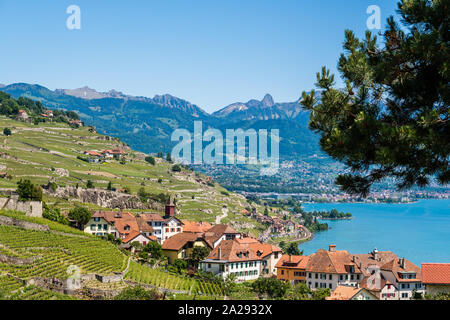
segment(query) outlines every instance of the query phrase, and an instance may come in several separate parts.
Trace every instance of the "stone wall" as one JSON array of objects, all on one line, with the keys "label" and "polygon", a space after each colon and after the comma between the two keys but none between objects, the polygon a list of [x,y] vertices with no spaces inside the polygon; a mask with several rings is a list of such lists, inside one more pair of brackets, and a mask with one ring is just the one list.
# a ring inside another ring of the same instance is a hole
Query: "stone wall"
[{"label": "stone wall", "polygon": [[16,226],[19,227],[26,229],[42,231],[48,231],[50,230],[48,226],[29,222],[13,218],[0,215],[0,225]]},{"label": "stone wall", "polygon": [[34,259],[32,258],[22,258],[14,257],[2,254],[0,254],[0,263],[12,264],[17,265],[27,265],[33,263]]},{"label": "stone wall", "polygon": [[7,210],[14,210],[18,211],[23,212],[28,216],[35,217],[42,217],[42,211],[43,213],[42,205],[42,201],[19,201],[17,195],[11,195],[7,198],[3,197],[0,198],[0,208]]},{"label": "stone wall", "polygon": [[100,275],[96,274],[95,276],[97,280],[103,283],[119,282],[123,280],[123,276],[122,273],[116,273],[118,274],[110,275]]}]

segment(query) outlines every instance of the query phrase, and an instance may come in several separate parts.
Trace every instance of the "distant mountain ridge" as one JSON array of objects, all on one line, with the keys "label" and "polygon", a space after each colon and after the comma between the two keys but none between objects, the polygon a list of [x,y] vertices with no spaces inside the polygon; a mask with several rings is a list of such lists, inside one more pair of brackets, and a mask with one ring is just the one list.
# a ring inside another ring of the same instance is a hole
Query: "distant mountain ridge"
[{"label": "distant mountain ridge", "polygon": [[1,88],[1,90],[10,94],[16,98],[22,96],[41,101],[45,106],[76,111],[87,124],[96,126],[99,131],[108,135],[120,137],[132,147],[143,152],[152,153],[160,151],[169,152],[175,144],[170,138],[173,131],[177,128],[182,128],[193,131],[194,121],[199,120],[203,121],[204,131],[208,127],[214,127],[224,131],[231,128],[280,129],[280,158],[293,158],[321,153],[318,143],[318,137],[308,129],[309,113],[301,108],[299,101],[283,103],[276,103],[270,94],[266,94],[261,101],[253,99],[245,103],[233,103],[213,113],[209,114],[198,106],[180,98],[168,94],[157,95],[152,98],[131,96],[115,90],[111,90],[107,92],[99,92],[86,86],[78,89],[57,89],[53,91],[36,84],[16,83]]}]

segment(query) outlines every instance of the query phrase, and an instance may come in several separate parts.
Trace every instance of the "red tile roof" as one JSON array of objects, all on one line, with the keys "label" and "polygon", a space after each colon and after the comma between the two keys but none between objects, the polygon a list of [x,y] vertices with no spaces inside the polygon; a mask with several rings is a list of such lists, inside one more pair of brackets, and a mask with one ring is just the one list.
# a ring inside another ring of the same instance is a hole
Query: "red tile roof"
[{"label": "red tile roof", "polygon": [[425,284],[439,284],[450,285],[450,263],[422,263],[422,282]]}]

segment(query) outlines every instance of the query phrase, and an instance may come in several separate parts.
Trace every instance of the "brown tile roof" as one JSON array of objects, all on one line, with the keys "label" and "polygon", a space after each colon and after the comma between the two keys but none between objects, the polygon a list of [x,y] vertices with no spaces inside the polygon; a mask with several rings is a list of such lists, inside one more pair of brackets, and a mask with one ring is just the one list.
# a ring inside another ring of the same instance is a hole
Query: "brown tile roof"
[{"label": "brown tile roof", "polygon": [[137,215],[140,217],[144,220],[147,221],[164,222],[165,220],[162,216],[156,213],[144,213]]},{"label": "brown tile roof", "polygon": [[190,232],[192,233],[205,232],[213,227],[212,226],[210,223],[206,222],[198,222],[192,221],[182,220],[183,226],[183,232]]},{"label": "brown tile roof", "polygon": [[363,278],[360,284],[360,287],[364,288],[369,291],[373,292],[377,292],[382,290],[386,285],[392,284],[390,281],[386,280],[384,276],[380,273],[380,281],[378,284],[375,278],[369,279],[371,278],[367,276]]},{"label": "brown tile roof", "polygon": [[352,286],[348,286],[338,285],[334,291],[332,293],[330,297],[326,297],[326,300],[349,300],[353,298],[356,294],[360,292],[363,288],[354,287]]},{"label": "brown tile roof", "polygon": [[143,234],[139,232],[134,230],[130,232],[122,241],[124,243],[133,242],[131,241],[137,237],[137,236],[141,235],[146,238],[150,241],[157,241],[157,240],[155,236],[151,236],[149,237],[144,234]]},{"label": "brown tile roof", "polygon": [[[255,251],[247,244],[241,244],[235,240],[222,240],[218,246],[211,251],[206,260],[219,260],[231,262],[237,262],[254,261],[259,260],[262,258],[257,256]],[[220,252],[220,258],[219,255],[219,250]]]},{"label": "brown tile roof", "polygon": [[139,216],[140,217],[136,217],[136,219],[139,229],[140,232],[146,232],[153,233],[154,231],[153,227],[148,224],[148,221]]},{"label": "brown tile roof", "polygon": [[309,260],[309,256],[290,255],[284,254],[280,259],[276,265],[276,268],[281,268],[279,267],[297,269],[301,269],[305,270],[308,262]]},{"label": "brown tile roof", "polygon": [[450,263],[422,263],[422,282],[425,284],[439,284],[450,285]]},{"label": "brown tile roof", "polygon": [[[273,253],[277,252],[281,253],[282,251],[281,249],[271,244],[266,243],[262,243],[258,241],[259,242],[254,242],[248,243],[249,248],[251,248],[259,257],[263,258]],[[238,241],[241,239],[235,239]]]},{"label": "brown tile roof", "polygon": [[[391,271],[395,277],[398,282],[414,282],[421,281],[421,272],[420,268],[408,260],[404,258],[404,269],[401,265],[401,259],[397,258],[396,258],[387,263],[382,266],[381,265],[381,269],[387,271]],[[400,278],[400,273],[402,273],[403,272],[412,272],[416,273],[416,278],[414,279],[404,279]]]},{"label": "brown tile roof", "polygon": [[[114,212],[96,211],[91,217],[96,217],[103,218],[110,223],[114,225],[117,231],[121,234],[129,235],[131,231],[138,231],[139,229],[136,218],[132,213],[128,212]],[[129,230],[124,229],[129,225]]]},{"label": "brown tile roof", "polygon": [[239,232],[238,232],[230,226],[223,224],[218,224],[207,230],[207,233],[213,233],[222,235],[225,234],[239,234]]},{"label": "brown tile roof", "polygon": [[306,270],[307,271],[323,273],[341,274],[345,274],[349,272],[349,266],[354,266],[354,273],[362,273],[358,266],[352,261],[352,256],[348,252],[344,250],[332,252],[320,249],[315,253],[311,254],[308,263]]},{"label": "brown tile roof", "polygon": [[380,251],[376,252],[376,258],[378,259],[375,259],[375,255],[374,250],[373,252],[366,254],[353,254],[356,258],[356,264],[362,267],[360,267],[362,271],[365,275],[369,276],[370,274],[367,270],[368,266],[372,265],[376,265],[380,267],[398,257],[396,254],[390,251]]},{"label": "brown tile roof", "polygon": [[188,242],[202,241],[203,239],[200,234],[192,233],[186,233],[182,232],[184,233],[179,233],[165,240],[162,246],[163,251],[164,250],[173,250],[178,251],[184,247]]}]

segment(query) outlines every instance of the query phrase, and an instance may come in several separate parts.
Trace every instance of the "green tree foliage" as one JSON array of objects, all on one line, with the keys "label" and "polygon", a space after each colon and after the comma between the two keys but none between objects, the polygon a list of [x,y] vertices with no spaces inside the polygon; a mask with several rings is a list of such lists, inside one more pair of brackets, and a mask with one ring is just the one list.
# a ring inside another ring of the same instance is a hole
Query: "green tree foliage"
[{"label": "green tree foliage", "polygon": [[4,127],[3,134],[6,136],[10,136],[12,134],[11,129],[6,127],[5,129]]},{"label": "green tree foliage", "polygon": [[176,269],[178,273],[183,273],[181,272],[186,271],[187,267],[187,262],[185,260],[181,259],[176,259],[173,264],[173,267],[176,268]]},{"label": "green tree foliage", "polygon": [[110,191],[112,191],[112,183],[113,182],[109,181],[107,186],[107,190]]},{"label": "green tree foliage", "polygon": [[18,193],[20,202],[21,201],[30,201],[28,200],[37,201],[42,201],[42,189],[40,186],[32,184],[30,180],[22,180],[21,178],[21,180],[17,182],[18,188],[17,186],[16,192]]},{"label": "green tree foliage", "polygon": [[338,69],[346,85],[345,89],[336,89],[333,75],[324,66],[321,74],[317,74],[317,86],[320,90],[320,100],[316,99],[314,90],[310,94],[302,93],[302,105],[311,112],[309,127],[321,135],[320,145],[331,157],[344,163],[351,169],[350,173],[338,176],[336,182],[345,192],[367,196],[372,185],[388,177],[396,178],[399,191],[417,185],[426,187],[435,176],[440,184],[447,184],[450,179],[449,157],[450,153],[450,129],[449,125],[450,81],[449,63],[450,57],[448,20],[450,8],[448,1],[416,0],[403,0],[398,3],[398,13],[402,16],[401,26],[395,22],[393,17],[388,18],[383,45],[379,46],[377,37],[367,30],[365,39],[361,41],[349,29],[345,33],[344,51],[339,60]]},{"label": "green tree foliage", "polygon": [[178,164],[176,164],[172,166],[172,171],[175,172],[181,172],[181,170],[182,170],[180,165]]},{"label": "green tree foliage", "polygon": [[172,162],[171,154],[169,153],[167,153],[166,157],[166,161],[170,163]]},{"label": "green tree foliage", "polygon": [[267,296],[272,299],[280,299],[284,297],[290,285],[284,281],[273,278],[259,278],[254,282],[252,283],[252,287],[259,296]]},{"label": "green tree foliage", "polygon": [[161,259],[163,255],[162,248],[161,244],[155,241],[151,241],[143,248],[143,252],[149,253],[152,259]]},{"label": "green tree foliage", "polygon": [[203,260],[209,255],[210,251],[211,250],[206,247],[200,246],[195,246],[189,258],[189,259],[194,266],[198,266],[198,263]]},{"label": "green tree foliage", "polygon": [[140,286],[134,286],[132,287],[128,287],[122,290],[114,299],[117,300],[157,300],[161,298],[160,295],[156,289],[147,290]]},{"label": "green tree foliage", "polygon": [[155,163],[155,158],[151,156],[149,156],[145,158],[145,161],[151,164],[151,165],[155,165],[156,161]]},{"label": "green tree foliage", "polygon": [[42,213],[43,218],[60,223],[65,225],[69,225],[69,223],[67,219],[64,215],[61,214],[59,209],[53,206],[47,205],[44,201],[43,204],[43,215]]},{"label": "green tree foliage", "polygon": [[315,300],[325,300],[325,298],[330,296],[331,294],[331,290],[328,288],[319,288],[312,291],[312,298]]},{"label": "green tree foliage", "polygon": [[86,187],[87,189],[94,188],[94,185],[92,181],[90,180],[88,180],[86,184]]},{"label": "green tree foliage", "polygon": [[90,211],[86,208],[82,207],[76,207],[70,210],[68,215],[69,219],[74,220],[76,223],[78,228],[81,229],[88,223],[92,216]]},{"label": "green tree foliage", "polygon": [[291,255],[303,255],[303,251],[301,251],[298,247],[298,242],[291,242],[287,244],[284,250],[286,254]]}]

